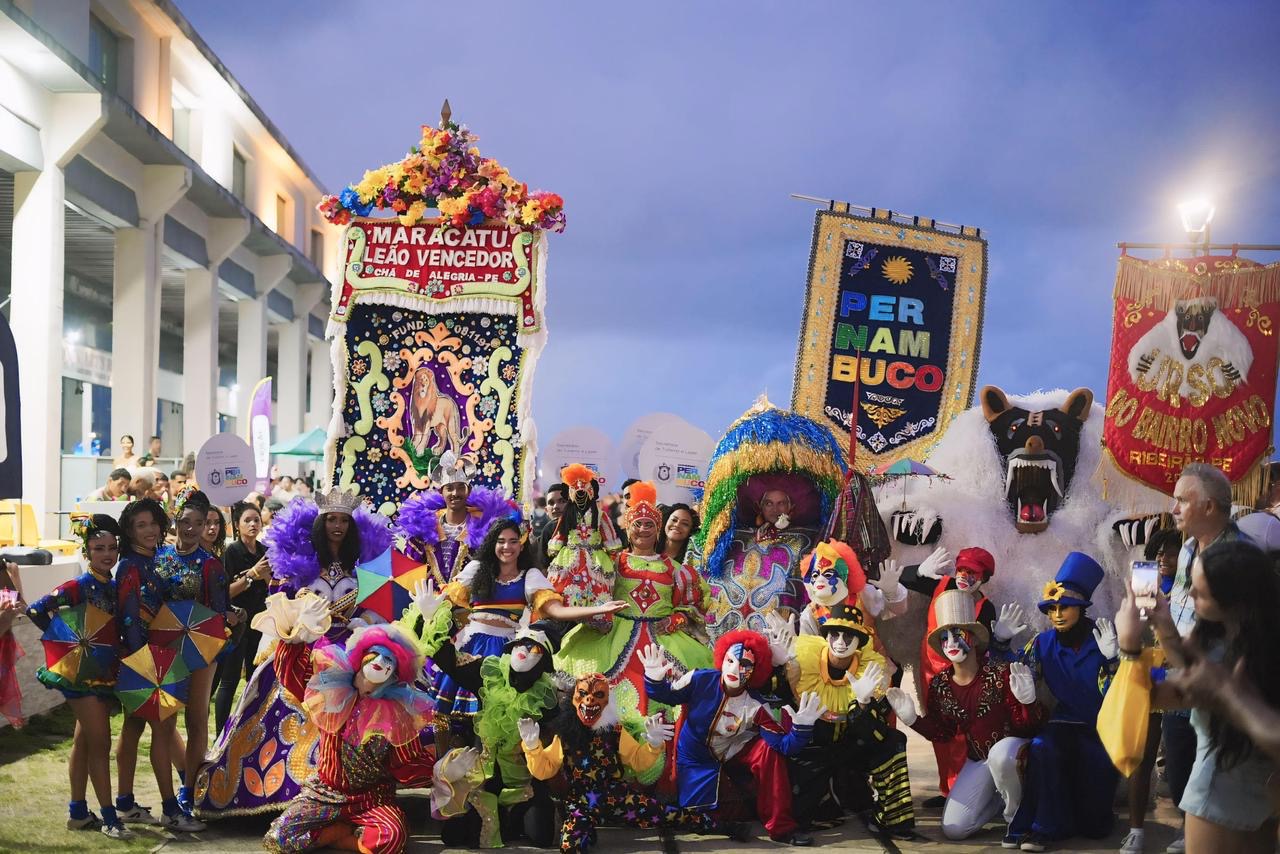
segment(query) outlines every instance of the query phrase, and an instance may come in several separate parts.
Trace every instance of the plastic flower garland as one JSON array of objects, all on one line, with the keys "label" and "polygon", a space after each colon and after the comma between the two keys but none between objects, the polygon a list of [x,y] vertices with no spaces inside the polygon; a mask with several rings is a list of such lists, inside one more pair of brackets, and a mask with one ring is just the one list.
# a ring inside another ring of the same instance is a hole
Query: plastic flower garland
[{"label": "plastic flower garland", "polygon": [[474,144],[477,138],[465,127],[447,121],[441,129],[423,125],[421,143],[411,149],[402,161],[365,172],[363,180],[342,190],[337,196],[324,196],[317,209],[332,224],[345,225],[354,216],[368,216],[374,209],[395,211],[404,226],[419,222],[430,207],[438,210],[444,223],[463,228],[497,220],[516,230],[562,232],[565,226],[564,203],[560,195],[542,191],[529,192],[526,184],[517,181],[494,159],[482,157]]}]

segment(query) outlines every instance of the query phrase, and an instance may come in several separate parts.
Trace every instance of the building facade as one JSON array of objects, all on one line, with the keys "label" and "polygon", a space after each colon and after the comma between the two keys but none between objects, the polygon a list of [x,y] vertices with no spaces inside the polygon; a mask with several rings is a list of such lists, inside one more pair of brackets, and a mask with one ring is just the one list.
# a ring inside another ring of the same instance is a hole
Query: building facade
[{"label": "building facade", "polygon": [[329,421],[334,386],[324,328],[340,234],[314,211],[324,188],[293,148],[170,0],[0,0],[0,299],[18,344],[24,451],[24,499],[34,506],[44,535],[65,531],[63,512],[99,481],[123,434],[134,436],[140,455],[152,434],[162,437],[161,458],[180,458],[218,431],[244,432],[249,395],[263,377],[275,377],[274,434],[282,440]]}]

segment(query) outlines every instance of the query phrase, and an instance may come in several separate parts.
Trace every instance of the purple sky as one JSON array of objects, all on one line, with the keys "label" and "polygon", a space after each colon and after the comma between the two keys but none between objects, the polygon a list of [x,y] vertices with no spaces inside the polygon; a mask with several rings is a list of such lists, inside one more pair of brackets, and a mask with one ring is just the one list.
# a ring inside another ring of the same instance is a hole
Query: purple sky
[{"label": "purple sky", "polygon": [[365,170],[400,158],[447,95],[457,119],[479,133],[481,149],[535,188],[554,190],[566,198],[568,230],[549,239],[549,341],[537,371],[535,414],[543,439],[573,424],[593,424],[618,439],[632,419],[655,410],[674,411],[716,436],[763,390],[787,405],[803,298],[814,208],[788,198],[793,191],[979,226],[990,242],[987,307],[979,379],[1014,392],[1084,385],[1104,396],[1117,241],[1182,240],[1174,203],[1189,195],[1210,194],[1216,202],[1215,240],[1280,243],[1280,7],[1270,3],[728,3],[588,4],[266,3],[261,0],[177,0],[183,12],[334,192]]}]

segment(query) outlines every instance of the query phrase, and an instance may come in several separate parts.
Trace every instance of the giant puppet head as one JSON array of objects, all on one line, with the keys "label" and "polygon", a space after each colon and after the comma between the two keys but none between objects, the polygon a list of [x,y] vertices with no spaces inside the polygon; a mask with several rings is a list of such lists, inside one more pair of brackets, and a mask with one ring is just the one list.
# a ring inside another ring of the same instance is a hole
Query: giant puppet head
[{"label": "giant puppet head", "polygon": [[1065,497],[1075,475],[1080,448],[1080,430],[1092,411],[1093,393],[1083,388],[1072,391],[1061,407],[1033,412],[1011,404],[1003,391],[995,386],[985,386],[979,393],[982,408],[1000,455],[1006,466],[1005,493],[1016,529],[1021,533],[1039,533],[1049,526],[1051,517]]},{"label": "giant puppet head", "polygon": [[595,472],[582,463],[573,463],[562,468],[560,472],[561,481],[568,487],[569,500],[557,529],[566,532],[581,524],[586,524],[591,527],[598,525],[599,519],[598,501],[599,497],[599,479]]},{"label": "giant puppet head", "polygon": [[[601,672],[580,676],[575,683],[570,697],[570,701],[577,718],[583,726],[595,729],[616,722],[616,714],[611,715],[607,714],[611,709],[611,690],[607,679]],[[607,719],[613,717],[612,723]]]},{"label": "giant puppet head", "polygon": [[767,639],[758,632],[740,629],[728,632],[719,637],[714,648],[714,661],[721,674],[721,682],[726,695],[735,696],[747,689],[763,688],[770,678],[772,667],[771,653]]},{"label": "giant puppet head", "polygon": [[814,549],[801,563],[801,576],[811,601],[827,608],[848,600],[855,600],[865,586],[866,577],[860,561],[849,546],[835,539],[817,544]]}]

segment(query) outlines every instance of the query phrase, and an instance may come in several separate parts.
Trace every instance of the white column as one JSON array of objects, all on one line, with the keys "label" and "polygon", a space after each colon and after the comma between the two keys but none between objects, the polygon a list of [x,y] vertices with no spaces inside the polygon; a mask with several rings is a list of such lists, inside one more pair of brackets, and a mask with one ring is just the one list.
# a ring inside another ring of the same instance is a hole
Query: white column
[{"label": "white column", "polygon": [[183,356],[183,429],[184,449],[198,450],[216,430],[216,400],[218,372],[218,346],[219,334],[218,313],[219,299],[215,272],[202,268],[186,270],[184,288]]},{"label": "white column", "polygon": [[157,401],[156,387],[158,367],[160,291],[157,224],[143,222],[139,228],[123,228],[116,231],[113,282],[111,429],[110,444],[113,455],[118,452],[119,439],[124,433],[134,436],[136,448],[145,448],[148,437],[154,433]]},{"label": "white column", "polygon": [[[279,441],[286,441],[302,432],[305,406],[307,371],[306,360],[308,351],[307,342],[306,315],[279,326],[278,370],[275,379],[277,391],[277,403],[275,419]],[[282,469],[293,475],[299,466],[296,460],[281,460]]]},{"label": "white column", "polygon": [[237,303],[238,313],[237,364],[236,381],[239,390],[236,403],[237,432],[244,434],[247,427],[248,408],[254,388],[265,375],[267,359],[267,340],[268,326],[265,299],[252,299],[246,298]]},{"label": "white column", "polygon": [[23,500],[33,505],[42,537],[56,536],[58,528],[52,512],[60,509],[60,432],[55,425],[61,425],[61,385],[63,329],[65,178],[61,168],[51,165],[39,172],[15,172],[12,242],[12,296],[10,320],[18,351],[24,472],[23,481]]},{"label": "white column", "polygon": [[332,415],[333,399],[335,391],[334,386],[329,341],[322,340],[310,342],[311,363],[310,368],[310,395],[307,422],[308,429],[318,427],[327,429]]}]

